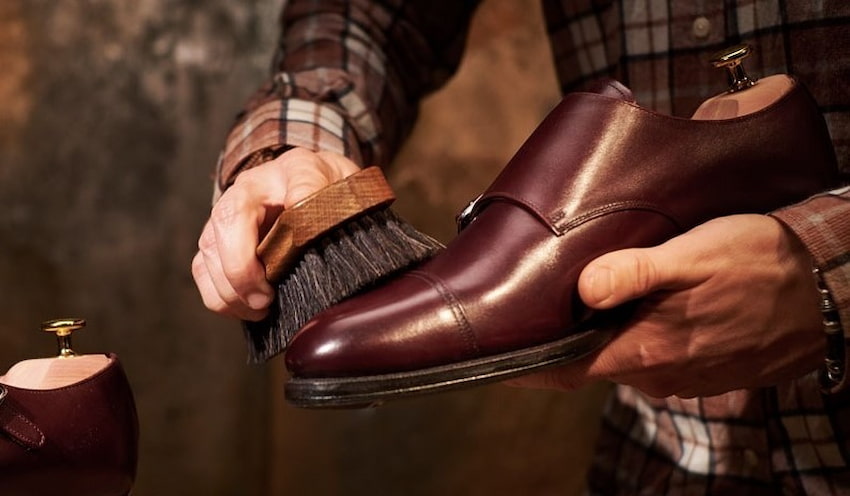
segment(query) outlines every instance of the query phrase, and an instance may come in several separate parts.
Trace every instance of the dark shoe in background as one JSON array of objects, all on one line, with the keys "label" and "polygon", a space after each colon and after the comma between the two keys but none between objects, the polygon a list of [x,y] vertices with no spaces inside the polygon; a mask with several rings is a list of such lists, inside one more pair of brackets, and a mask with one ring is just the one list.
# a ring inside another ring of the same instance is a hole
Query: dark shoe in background
[{"label": "dark shoe in background", "polygon": [[[132,390],[116,355],[73,355],[69,347],[64,347],[65,357],[31,360],[17,364],[0,380],[0,494],[7,496],[120,496],[129,494],[135,478],[138,452],[138,420]],[[20,387],[10,383],[27,384],[34,387]]]}]

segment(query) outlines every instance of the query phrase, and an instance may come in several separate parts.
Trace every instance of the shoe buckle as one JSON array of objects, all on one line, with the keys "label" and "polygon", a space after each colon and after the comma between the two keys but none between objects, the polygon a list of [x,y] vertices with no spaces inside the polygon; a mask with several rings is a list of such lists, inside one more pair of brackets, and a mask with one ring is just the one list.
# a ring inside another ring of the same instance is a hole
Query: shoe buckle
[{"label": "shoe buckle", "polygon": [[475,218],[473,214],[476,210],[477,205],[483,195],[480,194],[465,207],[455,218],[458,234],[469,225]]},{"label": "shoe buckle", "polygon": [[6,387],[2,385],[0,385],[0,405],[2,405],[8,393],[8,391]]}]

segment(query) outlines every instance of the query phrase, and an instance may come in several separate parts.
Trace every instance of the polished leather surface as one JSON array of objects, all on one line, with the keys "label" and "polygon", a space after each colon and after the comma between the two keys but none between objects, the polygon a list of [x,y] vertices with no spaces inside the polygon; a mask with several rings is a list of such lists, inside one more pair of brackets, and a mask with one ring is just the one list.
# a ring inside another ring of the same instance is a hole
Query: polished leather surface
[{"label": "polished leather surface", "polygon": [[89,378],[62,388],[43,390],[25,389],[4,385],[7,394],[0,404],[0,494],[7,496],[61,495],[66,496],[116,496],[128,494],[135,478],[138,446],[138,423],[134,401],[128,381],[116,356],[109,354],[110,362],[106,368]]},{"label": "polished leather surface", "polygon": [[798,201],[837,183],[837,166],[825,124],[808,92],[796,80],[788,93],[762,111],[730,120],[699,121],[656,114],[633,103],[629,91],[618,84],[605,85],[600,93],[571,93],[546,117],[472,209],[473,221],[437,257],[375,290],[350,299],[318,315],[296,335],[286,355],[286,365],[295,377],[348,377],[417,370],[525,348],[568,336],[588,313],[578,300],[575,287],[579,272],[591,259],[615,249],[654,245],[714,217],[739,213],[763,213]]}]

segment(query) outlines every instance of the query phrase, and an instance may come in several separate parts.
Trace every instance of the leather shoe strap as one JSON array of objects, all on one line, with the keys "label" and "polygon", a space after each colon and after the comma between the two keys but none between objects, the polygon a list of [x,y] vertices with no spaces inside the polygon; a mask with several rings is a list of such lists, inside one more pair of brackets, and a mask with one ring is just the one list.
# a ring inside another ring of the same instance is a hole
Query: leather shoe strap
[{"label": "leather shoe strap", "polygon": [[37,449],[43,446],[45,441],[45,437],[41,430],[18,409],[8,395],[8,389],[0,384],[0,430],[13,441],[28,450]]}]

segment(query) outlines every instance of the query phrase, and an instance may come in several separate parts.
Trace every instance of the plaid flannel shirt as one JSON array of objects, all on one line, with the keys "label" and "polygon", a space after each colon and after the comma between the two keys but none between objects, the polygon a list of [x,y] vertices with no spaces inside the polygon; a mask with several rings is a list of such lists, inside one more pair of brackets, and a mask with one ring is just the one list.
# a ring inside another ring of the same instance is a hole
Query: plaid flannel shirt
[{"label": "plaid flannel shirt", "polygon": [[[468,0],[443,1],[438,8],[426,0],[343,1],[286,1],[281,19],[282,33],[271,81],[254,96],[230,133],[217,169],[216,196],[230,185],[240,170],[257,165],[290,146],[338,151],[361,164],[387,165],[412,127],[419,99],[445,82],[457,67],[463,51],[467,27],[478,1]],[[641,104],[672,115],[689,116],[704,99],[725,89],[715,71],[704,62],[717,50],[745,40],[758,48],[746,64],[751,74],[793,73],[807,85],[824,112],[843,172],[850,172],[850,2],[839,0],[704,0],[689,2],[654,0],[542,0],[558,76],[564,92],[576,89],[601,76],[613,76],[630,87]],[[822,395],[814,373],[772,388],[734,391],[717,397],[652,399],[629,387],[619,386],[605,409],[597,453],[588,479],[591,493],[690,494],[838,494],[850,491],[850,392]],[[795,231],[811,253],[837,303],[845,334],[850,337],[850,192],[845,189],[828,192],[771,214]]]}]

